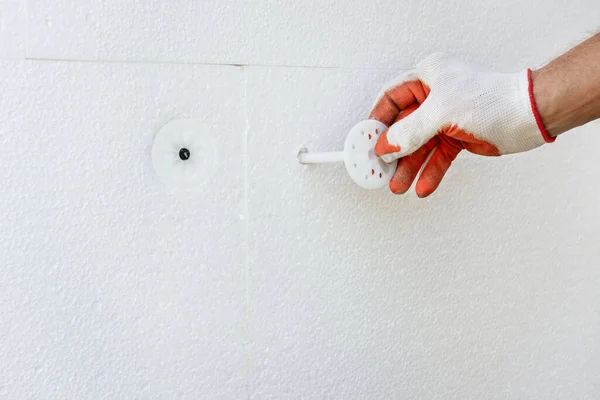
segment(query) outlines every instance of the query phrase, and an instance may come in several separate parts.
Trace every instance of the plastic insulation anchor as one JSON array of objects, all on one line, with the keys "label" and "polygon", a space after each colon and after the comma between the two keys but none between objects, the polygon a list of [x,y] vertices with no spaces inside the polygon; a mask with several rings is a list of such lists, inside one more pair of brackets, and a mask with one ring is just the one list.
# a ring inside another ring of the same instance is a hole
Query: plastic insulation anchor
[{"label": "plastic insulation anchor", "polygon": [[384,124],[375,120],[366,120],[358,123],[350,130],[346,138],[343,151],[337,152],[319,152],[311,153],[305,148],[301,149],[298,155],[298,159],[301,164],[311,164],[344,162],[347,171],[351,178],[356,184],[365,189],[378,189],[387,186],[393,175],[396,169],[397,161],[388,164],[375,155],[374,148],[378,138],[388,127]]}]

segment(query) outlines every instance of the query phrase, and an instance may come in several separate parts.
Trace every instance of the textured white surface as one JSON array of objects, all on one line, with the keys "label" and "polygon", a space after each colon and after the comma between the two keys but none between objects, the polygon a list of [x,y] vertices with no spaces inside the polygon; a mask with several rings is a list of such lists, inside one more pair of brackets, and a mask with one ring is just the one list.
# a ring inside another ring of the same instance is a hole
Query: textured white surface
[{"label": "textured white surface", "polygon": [[597,0],[582,0],[575,4],[569,0],[500,1],[492,0],[421,1],[401,0],[303,0],[297,1],[221,0],[134,1],[112,0],[101,1],[27,0],[29,14],[30,56],[38,58],[112,60],[167,61],[248,64],[407,68],[432,51],[442,50],[495,64],[515,60],[522,66],[545,61],[559,49],[582,38],[585,30],[596,30],[600,16]]},{"label": "textured white surface", "polygon": [[25,9],[25,2],[22,0],[0,0],[0,59],[21,59],[25,57],[26,51],[26,33],[27,25]]},{"label": "textured white surface", "polygon": [[582,178],[582,171],[598,170],[593,148],[600,144],[591,127],[548,147],[524,155],[495,160],[460,156],[437,195],[423,201],[412,194],[400,197],[350,186],[343,166],[299,166],[291,156],[298,142],[316,149],[337,148],[355,119],[364,116],[378,87],[387,80],[389,73],[299,69],[252,69],[248,77],[250,225],[249,238],[251,283],[250,324],[253,330],[251,398],[459,398],[580,398],[600,391],[598,339],[600,332],[600,262],[597,247],[600,189]]},{"label": "textured white surface", "polygon": [[[243,134],[242,72],[231,67],[163,66],[75,63],[26,62],[1,64],[1,81],[0,180],[2,184],[0,255],[0,340],[0,385],[9,398],[182,398],[242,398],[245,392],[243,226],[239,213],[243,210],[243,174],[241,158]],[[180,115],[190,115],[224,126],[217,141],[227,152],[220,158],[219,172],[206,182],[202,195],[188,198],[165,190],[151,168],[150,149],[154,134],[165,122]]]},{"label": "textured white surface", "polygon": [[[490,66],[512,70],[545,61],[598,25],[600,10],[596,0],[547,2],[409,1],[147,1],[12,1],[0,1],[3,17],[1,58],[37,58],[97,60],[93,62],[1,61],[0,70],[0,399],[121,399],[140,398],[241,399],[326,398],[349,399],[541,399],[596,398],[600,390],[600,227],[600,193],[597,176],[598,122],[530,153],[494,159],[460,155],[436,194],[426,200],[358,188],[342,166],[299,166],[295,155],[302,144],[316,151],[342,149],[347,131],[365,116],[381,86],[396,74],[391,70],[357,70],[352,67],[408,68],[431,50],[442,50]],[[153,171],[150,154],[154,135],[161,126],[177,117],[193,117],[221,127],[214,135],[219,147],[217,167],[200,189],[188,195],[165,187]],[[148,61],[340,66],[343,68],[244,67],[155,64]]]}]

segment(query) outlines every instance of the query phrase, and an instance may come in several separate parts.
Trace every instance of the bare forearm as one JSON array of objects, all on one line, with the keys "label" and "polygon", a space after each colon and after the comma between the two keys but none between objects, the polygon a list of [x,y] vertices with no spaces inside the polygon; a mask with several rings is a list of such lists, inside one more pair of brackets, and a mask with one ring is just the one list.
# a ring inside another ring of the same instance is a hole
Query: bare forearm
[{"label": "bare forearm", "polygon": [[600,118],[600,34],[597,34],[554,60],[550,63],[532,74],[535,100],[545,128],[551,136],[555,136],[591,121]]}]

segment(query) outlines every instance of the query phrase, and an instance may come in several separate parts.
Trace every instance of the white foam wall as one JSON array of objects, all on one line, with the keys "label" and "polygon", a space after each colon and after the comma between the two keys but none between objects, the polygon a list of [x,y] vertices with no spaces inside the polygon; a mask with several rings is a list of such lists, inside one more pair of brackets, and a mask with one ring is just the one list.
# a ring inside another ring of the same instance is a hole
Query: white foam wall
[{"label": "white foam wall", "polygon": [[[294,158],[300,144],[325,151],[341,147],[347,130],[366,115],[381,85],[431,51],[443,50],[490,67],[507,70],[539,65],[592,32],[600,20],[597,1],[420,1],[203,1],[78,1],[0,0],[0,399],[113,399],[117,398],[264,399],[300,398],[379,399],[463,399],[467,398],[532,399],[594,398],[600,390],[600,227],[600,192],[597,155],[600,123],[589,124],[534,152],[492,160],[461,154],[436,194],[427,199],[361,190],[353,185],[341,166],[301,167]],[[220,161],[199,192],[185,195],[164,189],[152,169],[150,150],[155,132],[171,119],[187,115],[221,127],[215,136]]]}]

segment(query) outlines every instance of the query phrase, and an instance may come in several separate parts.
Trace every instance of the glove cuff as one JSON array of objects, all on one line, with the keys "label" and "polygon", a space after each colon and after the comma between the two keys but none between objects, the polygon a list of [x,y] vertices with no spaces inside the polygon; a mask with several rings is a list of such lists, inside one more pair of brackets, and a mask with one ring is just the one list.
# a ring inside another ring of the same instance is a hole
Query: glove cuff
[{"label": "glove cuff", "polygon": [[544,126],[535,100],[533,88],[532,70],[528,68],[527,72],[528,84],[529,99],[531,104],[531,108],[538,128],[542,136],[546,143],[551,143],[555,141],[557,137],[551,137]]}]

